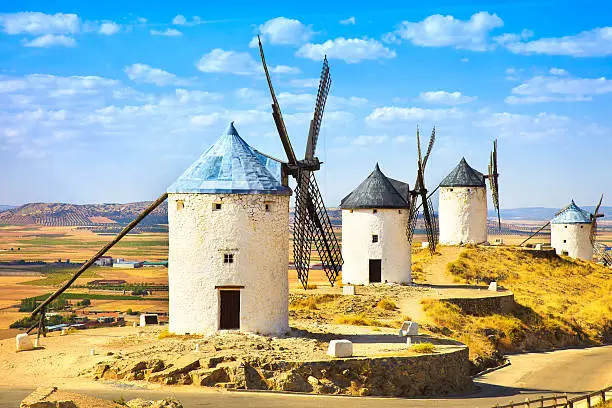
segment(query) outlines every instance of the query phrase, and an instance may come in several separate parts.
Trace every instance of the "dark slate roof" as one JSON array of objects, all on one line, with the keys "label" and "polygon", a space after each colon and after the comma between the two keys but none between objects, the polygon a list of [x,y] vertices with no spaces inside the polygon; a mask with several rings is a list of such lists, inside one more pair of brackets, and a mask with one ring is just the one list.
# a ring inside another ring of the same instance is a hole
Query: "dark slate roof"
[{"label": "dark slate roof", "polygon": [[240,194],[275,194],[288,195],[292,193],[288,186],[282,186],[280,171],[281,164],[257,152],[240,137],[232,122],[228,127],[225,133],[203,154],[168,188],[167,193],[217,193]]},{"label": "dark slate roof", "polygon": [[450,174],[445,177],[440,184],[440,187],[486,187],[485,182],[484,175],[471,167],[463,157],[458,165],[452,170]]},{"label": "dark slate roof", "polygon": [[572,200],[569,206],[558,215],[551,220],[551,224],[588,224],[592,222],[591,215],[590,213],[578,207],[573,200]]},{"label": "dark slate roof", "polygon": [[409,208],[409,203],[408,193],[409,189],[409,185],[400,181],[387,178],[381,171],[377,163],[374,171],[355,189],[341,201],[340,208],[345,209],[372,208],[382,209],[389,208]]}]

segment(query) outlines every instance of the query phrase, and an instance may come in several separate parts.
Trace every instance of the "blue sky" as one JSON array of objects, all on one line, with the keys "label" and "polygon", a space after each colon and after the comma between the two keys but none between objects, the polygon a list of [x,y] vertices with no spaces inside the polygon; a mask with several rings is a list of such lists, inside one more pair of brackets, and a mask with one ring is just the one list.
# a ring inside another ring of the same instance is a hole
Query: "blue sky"
[{"label": "blue sky", "polygon": [[232,119],[241,135],[255,148],[279,157],[285,157],[272,120],[269,95],[252,38],[261,33],[268,63],[295,150],[302,156],[323,56],[328,54],[333,81],[317,153],[324,164],[317,176],[328,206],[333,206],[371,172],[377,161],[386,175],[414,183],[416,168],[414,133],[418,124],[426,138],[435,124],[438,138],[427,168],[427,182],[433,188],[464,156],[473,167],[485,172],[492,140],[499,139],[501,208],[528,206],[564,206],[572,197],[581,205],[592,205],[602,192],[612,194],[610,178],[612,73],[612,5],[601,1],[505,1],[398,2],[374,9],[372,2],[310,2],[302,4],[263,2],[144,2],[23,1],[0,4],[0,205],[55,201],[80,203],[140,201],[156,198],[217,138]]}]

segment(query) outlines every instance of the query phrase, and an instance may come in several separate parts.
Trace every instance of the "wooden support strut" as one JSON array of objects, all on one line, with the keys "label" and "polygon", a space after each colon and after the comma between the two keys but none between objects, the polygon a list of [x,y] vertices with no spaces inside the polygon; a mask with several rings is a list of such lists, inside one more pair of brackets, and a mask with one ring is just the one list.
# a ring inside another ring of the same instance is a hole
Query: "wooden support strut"
[{"label": "wooden support strut", "polygon": [[126,226],[113,240],[108,243],[83,265],[81,267],[73,276],[70,280],[66,282],[63,286],[50,296],[33,311],[31,315],[35,316],[39,313],[43,312],[42,314],[44,320],[44,311],[45,307],[58,297],[62,293],[70,287],[80,275],[84,272],[99,258],[103,255],[122,239],[126,235],[148,215],[167,199],[169,193],[163,193],[157,200],[150,205],[135,219]]}]

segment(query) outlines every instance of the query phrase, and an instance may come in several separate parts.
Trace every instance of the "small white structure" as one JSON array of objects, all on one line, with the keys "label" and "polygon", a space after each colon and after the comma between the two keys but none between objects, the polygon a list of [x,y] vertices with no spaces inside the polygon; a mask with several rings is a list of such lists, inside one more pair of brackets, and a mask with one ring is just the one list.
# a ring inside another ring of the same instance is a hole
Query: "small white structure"
[{"label": "small white structure", "polygon": [[405,336],[417,336],[418,334],[418,323],[410,321],[404,321],[399,331],[399,335],[400,337]]},{"label": "small white structure", "polygon": [[343,295],[355,295],[356,293],[356,289],[354,285],[343,285]]},{"label": "small white structure", "polygon": [[331,340],[328,348],[327,355],[334,357],[342,358],[351,357],[353,353],[353,345],[351,341],[347,340]]},{"label": "small white structure", "polygon": [[588,212],[579,208],[572,199],[569,206],[563,211],[551,220],[551,245],[555,250],[557,254],[587,260],[592,260],[593,254],[593,245],[591,241],[592,215]]},{"label": "small white structure", "polygon": [[139,268],[143,266],[143,262],[131,261],[127,261],[123,260],[121,261],[117,260],[112,266],[115,268],[130,268],[128,269],[135,268]]},{"label": "small white structure", "polygon": [[142,313],[140,316],[140,327],[144,327],[148,325],[155,325],[159,324],[158,315],[156,314],[148,314]]},{"label": "small white structure", "polygon": [[254,150],[240,137],[232,122],[222,137],[197,160],[168,188],[169,246],[169,331],[178,334],[208,334],[227,329],[269,334],[281,334],[288,331],[288,284],[289,202],[291,191],[281,177],[281,164]]},{"label": "small white structure", "polygon": [[94,265],[99,266],[112,266],[113,264],[113,258],[110,256],[103,256],[105,255],[101,256],[94,262]]},{"label": "small white structure", "polygon": [[488,287],[488,290],[491,291],[497,292],[498,290],[498,286],[496,281],[491,281]]},{"label": "small white structure", "polygon": [[342,228],[343,232],[342,253],[344,262],[342,272],[342,283],[347,284],[366,284],[378,282],[411,283],[411,245],[406,233],[410,204],[408,184],[386,177],[377,164],[374,171],[354,190],[343,199],[340,206],[342,210]]},{"label": "small white structure", "polygon": [[23,334],[18,334],[16,337],[16,350],[17,352],[22,351],[33,350],[34,346],[28,334],[26,333],[21,333]]},{"label": "small white structure", "polygon": [[476,244],[487,242],[488,237],[487,230],[487,200],[485,179],[483,174],[470,167],[463,157],[460,162],[446,178],[440,183],[439,204],[439,240],[441,244],[448,245]]}]

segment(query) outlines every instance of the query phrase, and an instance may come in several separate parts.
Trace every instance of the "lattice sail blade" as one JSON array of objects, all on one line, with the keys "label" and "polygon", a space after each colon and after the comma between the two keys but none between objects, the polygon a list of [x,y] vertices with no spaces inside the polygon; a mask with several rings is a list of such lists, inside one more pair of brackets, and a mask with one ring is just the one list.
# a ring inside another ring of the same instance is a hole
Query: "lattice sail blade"
[{"label": "lattice sail blade", "polygon": [[598,203],[592,216],[592,222],[590,236],[591,243],[594,244],[596,240],[597,234],[597,220],[599,209],[601,206],[603,198],[603,194],[602,194]]},{"label": "lattice sail blade", "polygon": [[[312,240],[312,229],[310,223],[310,218],[306,204],[306,196],[308,195],[307,186],[299,178],[295,191],[295,203],[294,220],[293,243],[294,265],[300,282],[305,289],[307,288],[310,263]],[[305,185],[306,192],[302,187]]]},{"label": "lattice sail blade", "polygon": [[416,222],[418,217],[417,196],[411,196],[410,206],[409,210],[409,214],[406,227],[406,233],[408,241],[412,242],[413,237],[416,226]]},{"label": "lattice sail blade", "polygon": [[322,122],[326,102],[331,86],[331,79],[329,66],[326,56],[323,63],[323,64],[314,112],[312,121],[311,120],[306,150],[306,159],[312,159],[314,156]]},{"label": "lattice sail blade", "polygon": [[421,198],[423,205],[423,216],[430,250],[432,254],[435,252],[437,243],[437,229],[436,222],[434,218],[435,215],[431,201],[427,198],[426,194],[421,194]]},{"label": "lattice sail blade", "polygon": [[312,244],[316,249],[320,257],[323,268],[330,284],[334,285],[340,273],[343,261],[340,246],[336,237],[315,178],[314,173],[305,171],[300,174],[300,187],[299,198],[296,193],[296,208],[298,198],[308,217],[307,223],[310,227],[309,236]]},{"label": "lattice sail blade", "polygon": [[423,163],[422,166],[424,172],[429,157],[431,153],[434,143],[435,143],[436,133],[435,127],[434,127],[431,134],[427,150],[425,155],[423,159]]}]

